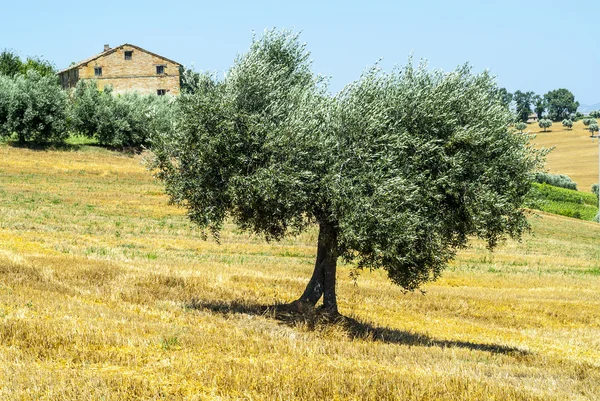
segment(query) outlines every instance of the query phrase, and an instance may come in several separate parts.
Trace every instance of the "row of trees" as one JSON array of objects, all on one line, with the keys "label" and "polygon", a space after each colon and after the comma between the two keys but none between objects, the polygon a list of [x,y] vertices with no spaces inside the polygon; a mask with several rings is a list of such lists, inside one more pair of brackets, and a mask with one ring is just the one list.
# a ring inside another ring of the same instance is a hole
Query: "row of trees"
[{"label": "row of trees", "polygon": [[52,63],[39,57],[28,57],[23,62],[16,52],[4,49],[0,54],[0,75],[14,77],[19,74],[25,74],[30,71],[35,71],[41,75],[46,76],[54,76],[56,73],[56,69]]},{"label": "row of trees", "polygon": [[53,68],[48,62],[35,58],[29,58],[24,62],[11,52],[4,51],[0,55],[0,138],[10,138],[15,136],[19,142],[62,142],[72,134],[80,134],[97,140],[99,144],[124,147],[147,145],[153,133],[172,129],[172,101],[167,97],[133,94],[113,95],[110,87],[98,90],[95,82],[80,81],[75,90],[69,93],[61,88]]},{"label": "row of trees", "polygon": [[533,92],[523,92],[518,90],[512,94],[508,92],[505,88],[501,88],[498,93],[503,103],[507,107],[513,106],[516,114],[517,120],[523,122],[527,122],[529,115],[535,112],[541,120],[544,117],[556,122],[566,119],[572,119],[577,118],[577,109],[579,106],[579,102],[575,101],[574,95],[568,90],[563,88],[550,91],[543,96],[537,95]]},{"label": "row of trees", "polygon": [[[584,119],[583,122],[592,135],[599,131],[598,122],[594,119]],[[544,132],[553,125],[552,120],[548,119],[540,119],[538,122],[539,127],[544,129]],[[523,122],[516,123],[514,127],[522,133],[527,128],[527,124]],[[562,125],[568,129],[572,129],[573,125],[573,120],[569,119],[562,120]]]},{"label": "row of trees", "polygon": [[95,81],[79,81],[70,99],[69,127],[72,131],[95,139],[101,144],[122,147],[134,147],[148,145],[155,133],[162,132],[172,129],[172,116],[174,105],[170,97],[132,93],[113,95],[111,87],[107,87],[103,90],[98,90]]}]

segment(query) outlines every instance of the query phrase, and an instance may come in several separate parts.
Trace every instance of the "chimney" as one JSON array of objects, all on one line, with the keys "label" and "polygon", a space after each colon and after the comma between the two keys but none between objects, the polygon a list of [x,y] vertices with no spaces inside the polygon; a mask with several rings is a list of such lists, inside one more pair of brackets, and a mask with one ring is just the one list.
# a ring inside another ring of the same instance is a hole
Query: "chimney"
[{"label": "chimney", "polygon": [[110,48],[109,44],[105,44],[104,47],[104,51],[106,51],[110,50]]}]

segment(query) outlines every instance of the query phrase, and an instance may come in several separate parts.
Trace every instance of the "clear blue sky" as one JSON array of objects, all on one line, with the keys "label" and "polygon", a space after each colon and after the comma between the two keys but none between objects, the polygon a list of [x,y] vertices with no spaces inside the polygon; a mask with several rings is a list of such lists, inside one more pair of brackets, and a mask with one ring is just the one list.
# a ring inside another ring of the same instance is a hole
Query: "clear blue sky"
[{"label": "clear blue sky", "polygon": [[468,61],[477,72],[487,68],[498,77],[498,83],[512,92],[518,89],[542,94],[561,87],[571,90],[582,104],[600,103],[600,50],[595,49],[600,31],[600,0],[551,1],[499,0],[371,1],[367,2],[341,1],[241,1],[237,2],[165,1],[23,1],[4,1],[0,10],[0,48],[15,49],[21,56],[40,55],[62,68],[100,52],[105,43],[114,46],[124,43],[132,43],[199,70],[226,71],[236,55],[247,50],[253,31],[260,33],[266,28],[275,27],[300,31],[312,54],[315,72],[331,77],[330,88],[335,93],[347,83],[358,78],[364,69],[382,58],[384,70],[405,62],[412,52],[415,59],[426,58],[431,67],[449,70]]}]

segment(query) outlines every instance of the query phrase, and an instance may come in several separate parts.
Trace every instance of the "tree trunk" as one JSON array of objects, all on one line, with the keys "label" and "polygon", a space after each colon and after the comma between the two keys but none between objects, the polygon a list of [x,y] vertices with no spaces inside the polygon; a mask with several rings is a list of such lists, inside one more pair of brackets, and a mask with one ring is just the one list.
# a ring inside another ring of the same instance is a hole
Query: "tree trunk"
[{"label": "tree trunk", "polygon": [[295,302],[298,306],[307,305],[314,307],[321,297],[323,297],[323,308],[327,313],[338,314],[335,287],[336,283],[337,249],[337,230],[332,223],[325,222],[320,222],[319,227],[318,246],[314,272],[302,296]]}]

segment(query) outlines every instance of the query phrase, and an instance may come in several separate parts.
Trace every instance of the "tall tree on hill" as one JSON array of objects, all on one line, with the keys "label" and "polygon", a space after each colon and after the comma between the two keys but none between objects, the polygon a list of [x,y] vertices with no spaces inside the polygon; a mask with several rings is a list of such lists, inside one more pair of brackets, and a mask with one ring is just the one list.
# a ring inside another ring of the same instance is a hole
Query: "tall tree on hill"
[{"label": "tall tree on hill", "polygon": [[512,94],[505,88],[498,88],[497,90],[497,94],[500,100],[505,106],[505,107],[509,108],[511,103],[513,100],[513,94]]},{"label": "tall tree on hill", "polygon": [[531,107],[534,94],[533,92],[524,92],[517,90],[513,95],[513,100],[516,105],[516,112],[518,121],[527,122],[529,116],[532,112],[532,107]]},{"label": "tall tree on hill", "polygon": [[510,130],[512,115],[497,97],[494,80],[489,74],[473,75],[467,65],[447,74],[409,65],[386,75],[374,67],[334,97],[330,96],[321,78],[312,75],[309,54],[296,35],[286,32],[269,31],[251,45],[249,52],[237,58],[223,80],[203,73],[194,93],[183,94],[178,98],[180,115],[175,132],[153,139],[155,173],[165,184],[172,201],[187,208],[190,219],[216,236],[228,217],[241,228],[275,240],[304,230],[313,223],[319,230],[314,273],[300,297],[287,307],[297,310],[314,307],[322,297],[324,311],[337,315],[336,268],[339,257],[353,263],[356,269],[385,269],[390,279],[406,290],[413,290],[436,277],[472,235],[484,239],[491,248],[507,235],[518,237],[528,225],[521,205],[531,187],[532,171],[539,167],[542,155],[528,145],[529,137]]},{"label": "tall tree on hill", "polygon": [[538,95],[534,95],[532,98],[532,102],[534,107],[534,111],[537,115],[539,120],[543,118],[543,114],[547,107],[545,98],[542,96]]},{"label": "tall tree on hill", "polygon": [[570,117],[570,115],[576,112],[580,102],[575,101],[574,96],[569,90],[563,88],[551,91],[545,94],[544,97],[547,105],[549,118],[556,122]]},{"label": "tall tree on hill", "polygon": [[12,77],[16,76],[17,74],[21,74],[25,75],[28,71],[36,71],[39,75],[46,76],[50,76],[54,77],[56,73],[56,69],[52,63],[39,57],[27,57],[25,62],[22,61],[16,52],[4,49],[0,54],[0,75],[4,75]]},{"label": "tall tree on hill", "polygon": [[22,67],[22,63],[20,57],[13,51],[5,49],[0,54],[0,75],[4,75],[12,77],[21,72]]},{"label": "tall tree on hill", "polygon": [[27,57],[26,61],[22,64],[21,69],[21,73],[25,74],[29,71],[35,71],[43,76],[50,76],[54,77],[57,71],[55,67],[51,62],[40,57],[35,56],[33,57]]}]

